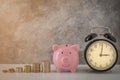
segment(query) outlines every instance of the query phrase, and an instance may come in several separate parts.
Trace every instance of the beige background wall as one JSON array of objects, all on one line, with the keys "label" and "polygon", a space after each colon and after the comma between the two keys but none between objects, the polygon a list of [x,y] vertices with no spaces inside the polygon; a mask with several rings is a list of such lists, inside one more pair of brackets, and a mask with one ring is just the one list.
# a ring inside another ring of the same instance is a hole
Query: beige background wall
[{"label": "beige background wall", "polygon": [[82,63],[84,63],[83,52],[85,46],[84,45],[84,39],[86,35],[90,33],[90,28],[94,26],[106,26],[110,27],[111,30],[118,40],[117,44],[116,44],[118,49],[119,49],[120,41],[120,31],[119,33],[120,27],[120,9],[119,4],[120,4],[119,0],[113,1],[115,0],[0,0],[0,63],[30,63],[39,62],[46,59],[52,60],[52,45],[56,43],[57,44],[69,43],[73,44],[77,43],[80,44],[81,48],[81,59]]}]

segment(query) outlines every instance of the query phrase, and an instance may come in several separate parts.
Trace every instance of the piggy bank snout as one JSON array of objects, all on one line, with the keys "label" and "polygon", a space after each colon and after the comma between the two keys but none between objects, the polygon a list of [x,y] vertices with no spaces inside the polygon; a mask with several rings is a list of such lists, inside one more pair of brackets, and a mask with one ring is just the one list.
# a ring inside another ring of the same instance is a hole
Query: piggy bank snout
[{"label": "piggy bank snout", "polygon": [[65,64],[66,64],[70,63],[70,61],[69,57],[63,57],[62,59],[62,63]]}]

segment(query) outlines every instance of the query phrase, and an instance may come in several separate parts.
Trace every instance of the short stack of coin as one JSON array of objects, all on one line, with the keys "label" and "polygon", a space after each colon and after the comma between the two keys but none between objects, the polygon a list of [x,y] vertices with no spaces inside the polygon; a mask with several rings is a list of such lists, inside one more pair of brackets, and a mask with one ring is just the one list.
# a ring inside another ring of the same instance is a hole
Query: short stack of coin
[{"label": "short stack of coin", "polygon": [[46,73],[50,72],[50,61],[49,60],[44,60],[46,61],[42,61],[41,65],[42,64],[41,68],[42,66],[42,72]]},{"label": "short stack of coin", "polygon": [[12,68],[10,68],[9,71],[9,73],[15,73],[15,70]]},{"label": "short stack of coin", "polygon": [[24,72],[29,73],[31,72],[31,66],[30,65],[26,65],[25,67],[24,65]]},{"label": "short stack of coin", "polygon": [[8,70],[4,70],[6,69],[2,70],[3,73],[8,73]]},{"label": "short stack of coin", "polygon": [[16,67],[16,72],[20,73],[23,72],[23,68],[21,67]]},{"label": "short stack of coin", "polygon": [[36,63],[34,64],[32,64],[32,71],[35,72],[40,72],[40,64]]}]

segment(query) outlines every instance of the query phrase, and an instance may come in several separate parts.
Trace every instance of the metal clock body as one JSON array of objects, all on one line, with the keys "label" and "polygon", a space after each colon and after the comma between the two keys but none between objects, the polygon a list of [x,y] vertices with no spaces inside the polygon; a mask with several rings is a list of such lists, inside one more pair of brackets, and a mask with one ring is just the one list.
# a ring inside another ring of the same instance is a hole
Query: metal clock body
[{"label": "metal clock body", "polygon": [[114,43],[116,42],[116,38],[115,40],[114,36],[112,36],[110,32],[102,33],[104,32],[98,33],[97,34],[98,30],[96,33],[92,33],[85,38],[85,43],[86,41],[87,45],[85,49],[85,53],[84,54],[86,62],[89,66],[91,68],[96,71],[103,72],[103,71],[107,71],[114,67],[118,59],[118,54],[117,49]]},{"label": "metal clock body", "polygon": [[116,48],[114,44],[107,40],[103,39],[97,39],[95,40],[94,40],[88,44],[85,50],[85,59],[87,63],[93,70],[98,71],[105,71],[109,70],[116,64],[118,57],[117,49]]}]

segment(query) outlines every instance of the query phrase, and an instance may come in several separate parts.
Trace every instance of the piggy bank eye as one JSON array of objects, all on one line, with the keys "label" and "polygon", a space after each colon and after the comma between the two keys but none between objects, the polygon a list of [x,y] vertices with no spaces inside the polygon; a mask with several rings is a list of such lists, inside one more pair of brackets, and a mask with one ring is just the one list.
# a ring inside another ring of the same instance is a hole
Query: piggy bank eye
[{"label": "piggy bank eye", "polygon": [[71,54],[71,52],[68,53]]},{"label": "piggy bank eye", "polygon": [[60,53],[63,54],[63,52]]}]

